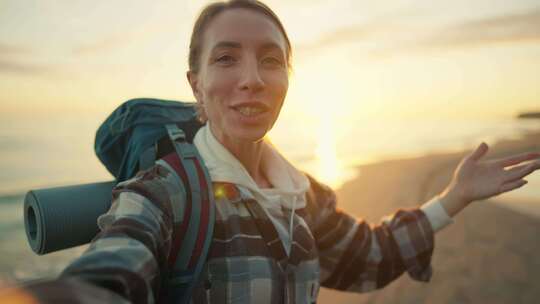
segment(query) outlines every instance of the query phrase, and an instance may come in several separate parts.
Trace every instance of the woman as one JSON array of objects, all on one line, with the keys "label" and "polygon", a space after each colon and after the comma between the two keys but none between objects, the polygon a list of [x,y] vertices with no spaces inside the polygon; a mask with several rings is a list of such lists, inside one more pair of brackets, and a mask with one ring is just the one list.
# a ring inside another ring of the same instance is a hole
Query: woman
[{"label": "woman", "polygon": [[[189,69],[187,77],[199,106],[201,119],[208,122],[197,134],[194,141],[210,172],[216,195],[216,225],[208,261],[192,297],[193,303],[311,303],[316,301],[320,286],[351,291],[363,292],[383,287],[406,271],[413,279],[427,281],[431,274],[430,261],[433,248],[433,233],[451,222],[452,217],[473,201],[483,199],[521,187],[527,182],[523,178],[540,167],[540,160],[527,165],[521,163],[540,157],[538,153],[525,154],[494,161],[481,161],[488,148],[484,143],[461,161],[448,187],[439,195],[419,208],[406,211],[400,210],[377,226],[371,227],[363,221],[355,219],[336,208],[335,196],[332,190],[300,172],[280,155],[264,138],[277,119],[288,89],[288,79],[291,66],[291,46],[285,30],[276,15],[261,2],[246,0],[238,0],[210,5],[204,9],[195,24],[190,46]],[[166,263],[170,247],[172,209],[178,202],[179,180],[171,178],[172,173],[158,162],[155,167],[118,186],[114,193],[113,208],[98,220],[102,231],[85,254],[71,264],[52,286],[38,287],[36,293],[66,286],[64,296],[84,301],[84,295],[90,294],[101,301],[126,299],[136,303],[154,302],[160,298],[160,287],[165,283]]]}]

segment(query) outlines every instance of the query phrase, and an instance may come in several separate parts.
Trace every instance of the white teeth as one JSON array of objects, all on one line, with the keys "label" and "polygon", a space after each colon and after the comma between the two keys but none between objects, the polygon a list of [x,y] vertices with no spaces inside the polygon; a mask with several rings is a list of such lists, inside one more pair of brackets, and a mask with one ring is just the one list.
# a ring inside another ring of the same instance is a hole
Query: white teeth
[{"label": "white teeth", "polygon": [[240,107],[236,109],[242,114],[246,116],[253,116],[261,113],[265,111],[264,110],[260,108],[254,107]]}]

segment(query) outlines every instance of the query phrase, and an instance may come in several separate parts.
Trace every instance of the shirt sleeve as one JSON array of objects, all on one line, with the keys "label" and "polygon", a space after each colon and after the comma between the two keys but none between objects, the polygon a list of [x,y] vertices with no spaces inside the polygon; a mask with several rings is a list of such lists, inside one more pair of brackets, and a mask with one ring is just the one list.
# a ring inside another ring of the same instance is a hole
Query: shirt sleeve
[{"label": "shirt sleeve", "polygon": [[61,274],[61,278],[75,278],[105,289],[123,297],[132,303],[155,303],[167,274],[167,262],[170,251],[174,217],[173,210],[174,206],[182,203],[181,186],[177,176],[164,167],[157,165],[147,171],[140,172],[137,176],[130,180],[120,183],[113,191],[113,201],[110,210],[105,214],[99,217],[98,222],[101,232],[96,236],[87,250],[83,255],[71,263]]},{"label": "shirt sleeve", "polygon": [[429,281],[432,275],[431,258],[434,246],[434,231],[425,213],[419,208],[408,210],[399,210],[392,215],[385,218],[377,225],[370,225],[366,221],[352,217],[336,207],[336,197],[334,192],[328,187],[319,183],[310,177],[311,187],[307,194],[308,212],[311,217],[311,228],[319,253],[321,272],[320,280],[322,286],[335,289],[358,292],[366,292],[384,287],[405,272],[412,278],[419,281]]},{"label": "shirt sleeve", "polygon": [[453,223],[454,221],[448,214],[442,205],[438,196],[436,196],[421,206],[420,208],[426,215],[431,225],[434,232],[438,232],[447,226]]}]

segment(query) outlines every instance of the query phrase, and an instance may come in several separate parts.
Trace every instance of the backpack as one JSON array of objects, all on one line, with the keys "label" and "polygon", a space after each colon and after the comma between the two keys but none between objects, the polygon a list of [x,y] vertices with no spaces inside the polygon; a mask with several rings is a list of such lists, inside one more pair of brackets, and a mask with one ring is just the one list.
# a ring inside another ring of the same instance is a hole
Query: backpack
[{"label": "backpack", "polygon": [[202,159],[192,142],[196,132],[202,125],[197,118],[194,104],[168,100],[141,98],[127,101],[114,110],[97,130],[95,144],[96,155],[118,182],[131,178],[140,170],[151,168],[156,160],[161,159],[165,161],[173,168],[184,184],[186,196],[183,219],[174,223],[172,247],[168,263],[170,271],[164,294],[165,298],[159,300],[168,303],[189,303],[194,286],[197,282],[207,257],[211,241],[215,219],[214,201],[211,181]]}]

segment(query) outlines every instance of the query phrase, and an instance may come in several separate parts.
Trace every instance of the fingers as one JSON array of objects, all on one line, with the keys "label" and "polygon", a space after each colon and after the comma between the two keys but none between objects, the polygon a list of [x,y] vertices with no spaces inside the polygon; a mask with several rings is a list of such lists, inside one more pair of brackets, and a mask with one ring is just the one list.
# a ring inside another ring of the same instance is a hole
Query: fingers
[{"label": "fingers", "polygon": [[526,180],[524,180],[520,179],[512,182],[506,183],[502,185],[499,191],[499,194],[502,193],[510,191],[521,187],[528,183]]},{"label": "fingers", "polygon": [[508,170],[506,170],[506,174],[504,179],[506,183],[507,182],[514,181],[522,178],[530,174],[536,170],[540,169],[540,161],[535,161],[537,162],[533,162],[514,167]]},{"label": "fingers", "polygon": [[467,158],[469,160],[477,161],[478,160],[483,156],[484,156],[486,152],[487,152],[489,147],[488,146],[486,143],[482,142]]},{"label": "fingers", "polygon": [[515,165],[525,161],[532,160],[536,158],[540,158],[540,153],[532,152],[527,152],[529,153],[525,153],[513,156],[499,160],[498,162],[496,163],[502,167],[506,167]]}]

